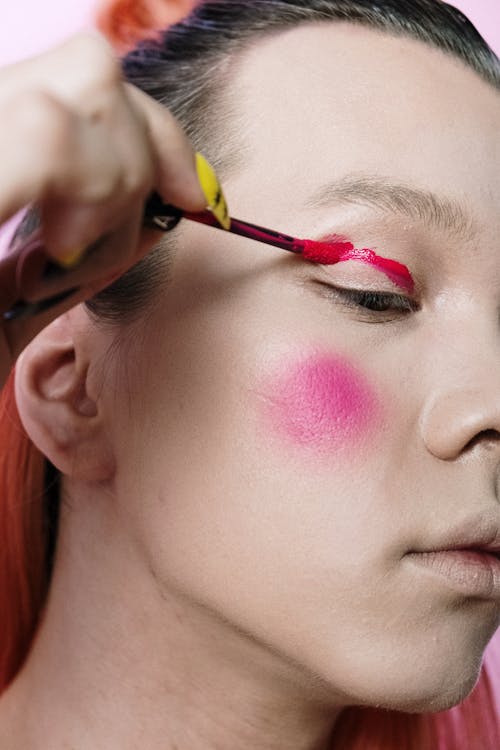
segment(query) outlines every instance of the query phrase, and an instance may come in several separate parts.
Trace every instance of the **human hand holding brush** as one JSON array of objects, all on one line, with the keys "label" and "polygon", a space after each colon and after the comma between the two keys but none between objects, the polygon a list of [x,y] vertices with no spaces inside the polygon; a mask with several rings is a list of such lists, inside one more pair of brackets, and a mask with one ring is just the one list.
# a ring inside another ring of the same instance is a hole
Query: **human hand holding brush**
[{"label": "human hand holding brush", "polygon": [[[134,264],[158,242],[158,232],[143,225],[144,202],[152,191],[182,209],[199,212],[209,204],[216,178],[208,164],[196,154],[173,114],[137,88],[125,82],[113,51],[101,34],[85,32],[41,55],[0,69],[0,161],[0,224],[27,205],[36,205],[42,225],[31,237],[20,239],[0,261],[0,384],[4,381],[17,355],[43,327],[70,307],[99,291]],[[36,303],[50,298],[52,304],[39,305],[38,314],[9,319],[7,312],[20,302]],[[85,252],[91,246],[96,252]]]}]

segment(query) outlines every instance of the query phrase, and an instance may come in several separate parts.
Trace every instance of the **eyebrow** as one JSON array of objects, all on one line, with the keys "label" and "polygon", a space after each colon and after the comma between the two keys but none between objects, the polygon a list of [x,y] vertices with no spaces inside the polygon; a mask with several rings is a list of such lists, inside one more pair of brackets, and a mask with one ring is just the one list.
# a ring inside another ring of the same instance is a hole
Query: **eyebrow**
[{"label": "eyebrow", "polygon": [[353,204],[370,206],[388,213],[395,213],[410,219],[422,222],[429,226],[454,235],[463,240],[470,240],[478,233],[473,217],[459,201],[442,196],[428,190],[412,186],[411,184],[397,182],[383,176],[365,175],[348,175],[338,180],[325,184],[315,191],[306,202],[306,206],[312,208],[321,208],[336,204]]}]

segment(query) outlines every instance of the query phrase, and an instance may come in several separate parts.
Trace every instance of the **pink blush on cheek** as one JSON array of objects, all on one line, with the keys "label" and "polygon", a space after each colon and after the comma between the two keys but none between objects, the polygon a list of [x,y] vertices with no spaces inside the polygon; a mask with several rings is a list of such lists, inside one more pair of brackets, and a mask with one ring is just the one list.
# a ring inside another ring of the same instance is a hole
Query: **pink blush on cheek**
[{"label": "pink blush on cheek", "polygon": [[363,375],[343,358],[329,355],[314,355],[285,367],[285,371],[272,377],[266,387],[266,411],[274,432],[302,449],[313,449],[321,454],[352,447],[367,439],[379,421],[381,409],[377,397]]}]

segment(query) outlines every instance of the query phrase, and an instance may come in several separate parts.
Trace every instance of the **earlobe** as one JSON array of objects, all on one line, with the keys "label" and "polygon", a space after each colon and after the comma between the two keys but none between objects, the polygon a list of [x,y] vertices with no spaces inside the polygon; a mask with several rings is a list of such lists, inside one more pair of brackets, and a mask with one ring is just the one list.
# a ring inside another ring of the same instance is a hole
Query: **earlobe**
[{"label": "earlobe", "polygon": [[114,471],[113,451],[103,425],[98,402],[88,394],[88,375],[90,363],[79,346],[70,312],[55,321],[34,339],[19,358],[16,367],[16,399],[21,419],[28,434],[37,447],[63,474],[86,481],[103,481],[110,478]]}]

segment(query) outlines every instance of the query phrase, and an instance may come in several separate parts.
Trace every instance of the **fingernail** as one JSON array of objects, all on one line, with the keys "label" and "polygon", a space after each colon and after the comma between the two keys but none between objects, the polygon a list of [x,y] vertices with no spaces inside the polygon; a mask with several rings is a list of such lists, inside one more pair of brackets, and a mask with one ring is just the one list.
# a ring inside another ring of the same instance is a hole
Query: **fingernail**
[{"label": "fingernail", "polygon": [[216,174],[213,168],[201,153],[196,153],[196,167],[199,181],[207,201],[207,204],[223,228],[227,230],[230,228],[230,219],[226,200],[223,191]]},{"label": "fingernail", "polygon": [[86,252],[86,246],[83,247],[73,248],[65,252],[53,260],[64,269],[72,269],[79,265],[84,256]]}]

